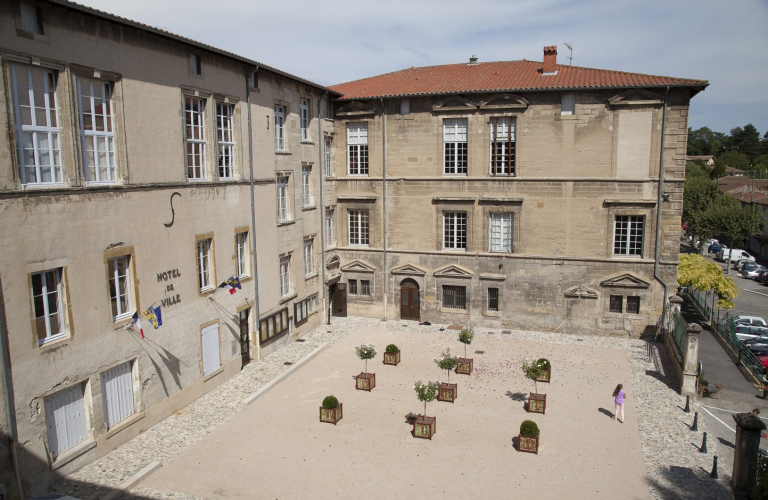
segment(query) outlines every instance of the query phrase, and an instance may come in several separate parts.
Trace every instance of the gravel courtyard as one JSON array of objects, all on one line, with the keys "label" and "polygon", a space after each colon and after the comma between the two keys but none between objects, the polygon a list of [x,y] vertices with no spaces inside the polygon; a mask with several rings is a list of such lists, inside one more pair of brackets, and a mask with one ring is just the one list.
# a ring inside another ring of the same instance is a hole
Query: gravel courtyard
[{"label": "gravel courtyard", "polygon": [[[427,406],[427,415],[437,417],[437,433],[432,441],[413,438],[404,415],[424,411],[413,390],[414,380],[446,380],[446,375],[432,361],[447,346],[455,354],[464,355],[455,331],[400,321],[383,321],[367,318],[334,318],[334,325],[320,327],[305,339],[249,366],[236,377],[167,420],[61,483],[57,491],[88,500],[96,499],[155,459],[164,465],[126,496],[149,498],[311,498],[329,493],[333,498],[444,498],[462,492],[472,498],[508,498],[510,494],[548,498],[613,498],[618,492],[627,499],[665,498],[727,499],[727,471],[720,471],[720,481],[708,478],[717,443],[709,443],[709,453],[697,453],[701,434],[687,429],[692,416],[681,411],[684,400],[671,389],[659,344],[624,339],[481,329],[467,352],[476,361],[473,376],[451,375],[451,382],[459,383],[456,404],[435,401]],[[547,393],[547,415],[525,413],[522,397],[534,388],[518,368],[523,359],[549,358],[553,366],[552,384],[539,384],[539,392]],[[332,345],[248,407],[241,401],[287,368],[284,361],[296,361],[326,342]],[[376,373],[377,385],[373,392],[355,391],[353,377],[363,370],[364,363],[355,357],[354,346],[374,342],[379,353],[367,370]],[[521,422],[527,418],[538,422],[542,439],[539,455],[517,452],[512,443]],[[318,422],[318,406],[326,395],[335,394],[344,405],[344,418],[335,426]],[[611,390],[621,381],[628,393],[626,423],[613,422]],[[390,342],[402,349],[402,363],[397,367],[382,365],[382,352]]]}]

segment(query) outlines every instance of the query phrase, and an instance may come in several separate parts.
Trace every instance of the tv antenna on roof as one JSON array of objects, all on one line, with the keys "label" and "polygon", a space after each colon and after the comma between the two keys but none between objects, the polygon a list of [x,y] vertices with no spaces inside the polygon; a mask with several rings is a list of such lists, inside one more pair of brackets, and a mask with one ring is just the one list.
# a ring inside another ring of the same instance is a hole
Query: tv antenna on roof
[{"label": "tv antenna on roof", "polygon": [[571,44],[566,42],[565,44],[566,46],[569,50],[569,65],[572,65],[572,58],[573,48]]}]

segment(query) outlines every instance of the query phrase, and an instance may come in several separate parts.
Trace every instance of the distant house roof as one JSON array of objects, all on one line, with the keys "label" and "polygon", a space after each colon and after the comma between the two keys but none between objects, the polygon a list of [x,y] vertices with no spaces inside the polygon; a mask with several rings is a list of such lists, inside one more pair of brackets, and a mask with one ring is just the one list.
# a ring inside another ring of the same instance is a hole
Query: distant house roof
[{"label": "distant house roof", "polygon": [[706,163],[714,163],[714,156],[712,155],[689,155],[685,157],[687,161],[702,161]]},{"label": "distant house roof", "polygon": [[739,169],[732,167],[730,167],[726,166],[725,171],[729,176],[743,176],[745,172],[744,170]]},{"label": "distant house roof", "polygon": [[562,65],[556,65],[556,73],[543,74],[543,62],[523,60],[513,61],[453,64],[425,67],[414,67],[394,72],[331,86],[331,90],[341,93],[344,100],[386,97],[482,92],[566,90],[671,87],[691,87],[700,92],[710,84],[705,80],[676,78]]}]

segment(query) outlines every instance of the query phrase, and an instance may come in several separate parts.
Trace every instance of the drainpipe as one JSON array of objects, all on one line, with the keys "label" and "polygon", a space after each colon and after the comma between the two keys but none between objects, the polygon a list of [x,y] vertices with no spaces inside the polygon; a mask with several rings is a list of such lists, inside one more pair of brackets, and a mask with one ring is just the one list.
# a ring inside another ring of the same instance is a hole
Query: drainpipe
[{"label": "drainpipe", "polygon": [[6,349],[7,344],[6,342],[7,336],[6,331],[4,301],[2,291],[2,287],[0,284],[0,365],[2,370],[3,386],[3,392],[7,417],[8,437],[12,461],[16,480],[19,491],[20,499],[24,497],[18,462],[16,445],[17,439],[15,425],[15,409],[12,404],[11,387],[10,361]]},{"label": "drainpipe", "polygon": [[[252,125],[251,98],[249,77],[258,72],[260,66],[255,66],[254,70],[250,73],[246,75],[246,87],[247,105],[249,164],[252,227],[252,252],[253,256],[252,263],[252,267],[255,297],[254,301],[255,325],[256,336],[260,335],[260,312],[259,299],[258,276],[256,233],[255,202],[255,195],[253,163],[253,148]],[[259,360],[261,357],[260,345],[257,341],[256,345],[259,346]]]},{"label": "drainpipe", "polygon": [[654,270],[654,278],[664,287],[664,294],[662,300],[662,314],[660,326],[663,328],[666,316],[666,308],[668,289],[668,284],[658,275],[658,267],[661,247],[660,242],[661,223],[662,201],[664,178],[664,153],[667,105],[668,101],[669,86],[666,86],[663,108],[660,153],[659,168],[660,170],[659,175],[657,199],[656,230]]},{"label": "drainpipe", "polygon": [[[319,185],[319,203],[320,233],[321,255],[321,279],[323,308],[326,322],[326,324],[330,324],[330,317],[325,274],[325,208],[323,204],[323,194],[325,174],[324,155],[324,147],[325,139],[322,132],[321,104],[329,92],[325,91],[322,98],[318,102],[317,110],[318,128],[319,157],[318,166],[320,182]],[[330,97],[327,105],[330,106]]]},{"label": "drainpipe", "polygon": [[382,195],[383,211],[383,255],[384,289],[384,319],[388,318],[387,314],[388,304],[388,288],[387,245],[387,214],[386,205],[387,201],[386,166],[386,109],[383,98],[380,98],[382,106],[382,161],[383,171],[382,175],[383,189]]}]

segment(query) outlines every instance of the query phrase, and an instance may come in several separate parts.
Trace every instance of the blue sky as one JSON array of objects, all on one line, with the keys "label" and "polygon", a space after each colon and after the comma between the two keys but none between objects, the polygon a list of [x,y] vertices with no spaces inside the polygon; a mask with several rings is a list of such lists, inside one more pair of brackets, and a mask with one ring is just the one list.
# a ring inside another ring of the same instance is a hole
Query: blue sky
[{"label": "blue sky", "polygon": [[604,0],[392,0],[376,2],[340,0],[294,0],[290,2],[230,0],[215,0],[215,10],[209,0],[78,0],[83,4],[148,24],[248,57],[327,86],[410,67],[463,62],[475,54],[481,62],[524,59],[542,61],[544,45],[558,45],[558,63],[568,63],[566,41],[573,46],[573,65],[632,72],[709,80],[710,86],[692,100],[689,122],[694,129],[704,126],[726,133],[733,127],[753,123],[763,135],[768,129],[768,0],[648,0],[644,1]]}]

